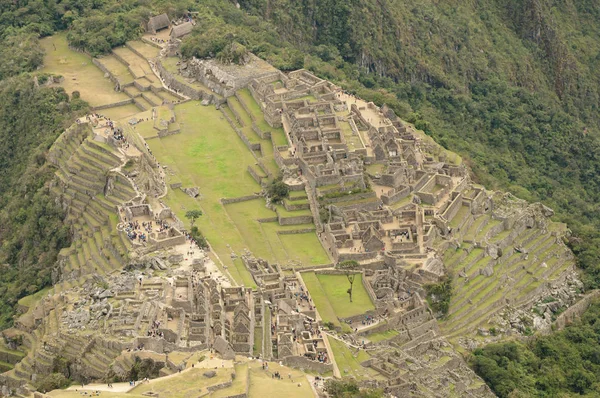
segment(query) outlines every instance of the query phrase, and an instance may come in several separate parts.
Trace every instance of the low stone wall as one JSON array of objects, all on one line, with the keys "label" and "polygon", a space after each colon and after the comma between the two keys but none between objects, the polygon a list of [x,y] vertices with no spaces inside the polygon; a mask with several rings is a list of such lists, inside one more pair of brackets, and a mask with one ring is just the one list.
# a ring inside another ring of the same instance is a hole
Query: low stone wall
[{"label": "low stone wall", "polygon": [[256,119],[245,103],[240,97],[237,92],[233,95],[235,95],[243,109],[246,111],[253,123],[256,122]]},{"label": "low stone wall", "polygon": [[272,217],[268,218],[264,218],[258,219],[256,220],[260,223],[278,222],[278,217]]},{"label": "low stone wall", "polygon": [[94,107],[91,107],[92,111],[97,111],[112,108],[126,105],[135,103],[134,102],[134,98],[130,98],[130,99],[98,106]]},{"label": "low stone wall", "polygon": [[113,83],[117,84],[119,83],[117,78],[103,65],[95,58],[92,58],[92,63],[97,67],[103,72],[106,74],[108,74],[110,79]]},{"label": "low stone wall", "polygon": [[260,198],[260,196],[254,195],[248,195],[246,196],[234,198],[221,198],[221,200],[220,200],[223,205],[248,201],[253,200]]},{"label": "low stone wall", "polygon": [[13,365],[20,361],[24,357],[8,352],[0,351],[0,362],[4,362],[9,364],[13,364]]},{"label": "low stone wall", "polygon": [[207,390],[211,392],[218,390],[227,388],[231,386],[232,385],[232,381],[231,380],[220,384],[219,384],[207,387]]},{"label": "low stone wall", "polygon": [[297,234],[312,233],[316,231],[316,229],[314,228],[304,228],[306,229],[291,230],[287,230],[277,231],[277,234],[280,235],[288,235]]},{"label": "low stone wall", "polygon": [[360,200],[369,198],[377,196],[375,192],[371,191],[372,192],[367,192],[353,195],[353,194],[346,195],[339,197],[327,199],[325,198],[319,201],[324,205],[333,204],[341,202],[348,201],[348,198],[351,197],[352,201],[356,200]]},{"label": "low stone wall", "polygon": [[256,172],[252,167],[248,166],[248,168],[247,169],[250,174],[254,180],[255,181],[259,184],[261,184],[262,179]]},{"label": "low stone wall", "polygon": [[311,215],[305,215],[301,216],[297,216],[287,217],[278,216],[278,220],[280,225],[289,225],[304,224],[308,224],[313,223],[313,216]]},{"label": "low stone wall", "polygon": [[222,110],[221,109],[221,113],[225,118],[236,133],[244,143],[250,150],[251,151],[260,150],[260,143],[250,143],[249,139],[245,136],[241,130],[235,125],[227,113]]}]

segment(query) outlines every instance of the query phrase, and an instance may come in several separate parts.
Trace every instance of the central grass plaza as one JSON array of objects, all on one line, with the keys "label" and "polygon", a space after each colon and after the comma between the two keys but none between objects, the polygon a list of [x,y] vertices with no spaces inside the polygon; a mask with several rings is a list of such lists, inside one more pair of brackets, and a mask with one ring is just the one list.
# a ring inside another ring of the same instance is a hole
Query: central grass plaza
[{"label": "central grass plaza", "polygon": [[307,266],[326,264],[330,262],[315,233],[279,235],[279,231],[307,228],[305,225],[280,226],[277,222],[258,223],[258,219],[275,218],[277,214],[266,207],[263,198],[225,205],[221,203],[221,198],[235,198],[259,193],[262,188],[248,173],[247,168],[256,164],[255,158],[218,110],[211,106],[201,106],[199,101],[191,101],[175,106],[176,119],[181,127],[181,133],[161,138],[150,139],[146,142],[162,167],[166,166],[167,184],[181,181],[182,187],[200,187],[200,198],[192,198],[179,189],[170,189],[164,201],[186,223],[185,212],[192,209],[201,209],[204,214],[196,223],[222,262],[229,270],[238,283],[254,285],[248,272],[240,261],[234,261],[231,257],[232,252],[239,256],[247,248],[254,255],[270,261],[285,264],[292,260]]},{"label": "central grass plaza", "polygon": [[350,286],[346,275],[321,274],[317,274],[313,272],[302,272],[302,278],[319,313],[324,322],[330,322],[346,330],[347,325],[341,324],[338,318],[346,318],[362,314],[375,309],[375,307],[362,283],[362,275],[356,275],[353,285],[352,303],[347,292]]}]

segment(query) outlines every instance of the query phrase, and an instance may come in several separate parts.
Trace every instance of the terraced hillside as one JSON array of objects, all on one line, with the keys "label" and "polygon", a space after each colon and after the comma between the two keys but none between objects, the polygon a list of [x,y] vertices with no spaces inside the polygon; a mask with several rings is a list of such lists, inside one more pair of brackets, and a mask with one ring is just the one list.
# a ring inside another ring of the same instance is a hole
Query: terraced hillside
[{"label": "terraced hillside", "polygon": [[[57,170],[52,192],[68,214],[74,244],[60,252],[52,290],[31,299],[13,328],[2,333],[17,356],[1,368],[0,384],[24,393],[37,389],[39,377],[55,372],[55,362],[67,361],[72,381],[125,380],[142,360],[157,365],[153,376],[170,376],[207,358],[230,361],[240,379],[218,374],[224,385],[184,385],[179,393],[200,390],[212,396],[265,393],[256,363],[238,359],[253,355],[329,377],[355,376],[365,385],[380,387],[393,395],[487,397],[492,393],[468,367],[459,353],[465,337],[480,345],[494,328],[496,340],[514,333],[500,318],[509,310],[530,311],[533,303],[552,295],[556,287],[577,285],[572,255],[562,242],[567,227],[550,221],[551,209],[473,184],[461,159],[435,143],[421,131],[397,118],[393,112],[344,93],[340,88],[303,70],[285,74],[270,67],[254,68],[171,57],[146,36],[92,62],[106,74],[102,82],[115,88],[113,102],[98,104],[95,111],[67,130],[53,145],[47,156]],[[428,286],[441,282],[453,275],[453,292],[447,316],[439,319],[427,302]],[[280,179],[288,191],[280,202],[268,195],[270,185]],[[154,391],[171,392],[158,380]],[[149,392],[141,386],[125,395]],[[293,394],[281,386],[280,394]],[[68,63],[77,74],[83,71]]]}]

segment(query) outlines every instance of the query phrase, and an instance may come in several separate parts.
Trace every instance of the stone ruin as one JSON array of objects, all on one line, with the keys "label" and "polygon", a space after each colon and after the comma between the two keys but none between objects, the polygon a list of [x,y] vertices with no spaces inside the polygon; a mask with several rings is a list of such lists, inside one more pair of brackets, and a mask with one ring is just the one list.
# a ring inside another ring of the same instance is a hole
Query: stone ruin
[{"label": "stone ruin", "polygon": [[[68,130],[53,146],[48,157],[57,167],[57,185],[51,188],[68,213],[75,237],[73,246],[61,252],[53,292],[15,322],[15,327],[2,333],[11,342],[22,338],[30,353],[11,371],[0,376],[0,384],[9,389],[25,391],[37,378],[52,371],[53,357],[62,356],[73,363],[74,378],[82,380],[103,380],[111,367],[124,375],[128,369],[124,354],[140,351],[162,354],[212,349],[228,360],[236,355],[257,356],[321,374],[336,371],[327,336],[341,340],[353,350],[367,350],[371,358],[361,364],[382,376],[362,383],[398,396],[443,397],[451,385],[458,396],[492,396],[488,388],[478,379],[449,342],[484,331],[487,325],[500,325],[502,334],[518,333],[519,326],[511,323],[515,311],[526,311],[544,295],[560,295],[561,302],[572,303],[576,295],[572,253],[561,242],[567,228],[549,221],[552,211],[541,204],[529,204],[508,194],[490,192],[472,182],[461,160],[398,119],[391,111],[360,100],[304,70],[283,74],[252,55],[253,68],[222,65],[213,60],[191,60],[180,63],[181,74],[226,97],[247,86],[271,127],[284,127],[288,144],[274,147],[274,157],[293,190],[305,190],[318,236],[333,262],[357,260],[364,288],[376,307],[373,311],[338,320],[352,330],[327,330],[299,273],[245,253],[240,257],[257,287],[233,286],[203,250],[194,246],[186,236],[183,224],[157,197],[165,192],[155,159],[145,154],[136,158],[131,170],[121,172],[128,157],[95,142],[80,128]],[[451,273],[463,295],[453,299],[448,320],[440,322],[426,302],[426,285],[442,280]],[[154,129],[158,137],[179,132],[172,105],[153,108]],[[161,16],[149,19],[149,32],[168,27],[170,22]],[[199,195],[199,187],[183,187],[176,185],[193,198]],[[391,336],[380,341],[369,337],[387,333]],[[364,317],[376,322],[364,328]],[[335,273],[335,269],[321,269],[314,272]]]}]

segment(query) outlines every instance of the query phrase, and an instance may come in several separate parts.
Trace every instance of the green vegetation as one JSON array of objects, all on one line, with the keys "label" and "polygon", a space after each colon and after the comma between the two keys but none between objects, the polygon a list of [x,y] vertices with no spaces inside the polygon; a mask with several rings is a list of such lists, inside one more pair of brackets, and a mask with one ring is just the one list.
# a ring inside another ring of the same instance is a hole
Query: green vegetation
[{"label": "green vegetation", "polygon": [[289,188],[282,180],[281,176],[276,179],[272,181],[269,185],[267,189],[267,193],[269,197],[273,203],[279,203],[285,198],[289,197]]},{"label": "green vegetation", "polygon": [[357,274],[355,281],[356,285],[354,289],[353,301],[349,303],[347,289],[348,283],[346,275],[316,274],[313,272],[302,273],[303,280],[320,315],[324,322],[330,322],[335,326],[341,327],[338,317],[345,318],[365,313],[370,310],[374,310],[374,306],[362,283],[362,275]]},{"label": "green vegetation", "polygon": [[341,341],[333,337],[329,336],[327,338],[331,347],[338,368],[342,376],[344,377],[348,376],[356,378],[358,380],[372,379],[374,375],[379,374],[370,368],[363,367],[359,364],[370,358],[369,354],[362,350],[354,348],[351,348]]},{"label": "green vegetation", "polygon": [[446,278],[438,283],[425,285],[424,287],[427,292],[427,300],[432,310],[444,316],[447,315],[449,309],[452,296],[452,282],[453,278],[451,276],[447,276]]},{"label": "green vegetation", "polygon": [[46,152],[52,143],[77,114],[87,107],[79,98],[71,100],[62,88],[36,88],[33,79],[28,75],[0,81],[0,115],[0,179],[0,262],[2,269],[0,276],[0,328],[8,326],[16,303],[19,298],[32,294],[50,284],[52,271],[59,251],[70,242],[68,229],[63,223],[64,213],[51,196],[47,182],[54,177],[54,169],[46,160]]},{"label": "green vegetation", "polygon": [[370,334],[366,337],[370,342],[375,343],[390,339],[398,335],[400,333],[393,329],[390,329],[390,330],[383,332],[376,333]]},{"label": "green vegetation", "polygon": [[185,217],[190,220],[190,223],[192,229],[197,218],[198,219],[201,215],[202,217],[202,211],[197,209],[192,209],[194,210],[190,210],[185,213]]},{"label": "green vegetation", "polygon": [[351,379],[344,379],[340,380],[330,379],[326,381],[325,389],[329,396],[333,398],[377,398],[384,397],[383,391],[379,389],[360,389],[356,381]]},{"label": "green vegetation", "polygon": [[356,261],[350,260],[346,260],[348,261],[343,261],[337,264],[336,263],[336,268],[344,271],[347,279],[350,285],[349,290],[348,288],[347,292],[349,296],[349,300],[352,304],[352,299],[353,287],[354,281],[357,275],[356,271],[360,264]]},{"label": "green vegetation", "polygon": [[600,378],[600,351],[597,342],[600,337],[600,303],[595,301],[577,323],[567,326],[564,330],[545,336],[540,336],[524,342],[509,342],[489,345],[475,351],[470,360],[474,369],[486,382],[499,397],[543,397],[581,395],[590,396],[598,396],[600,389],[598,382]]}]

